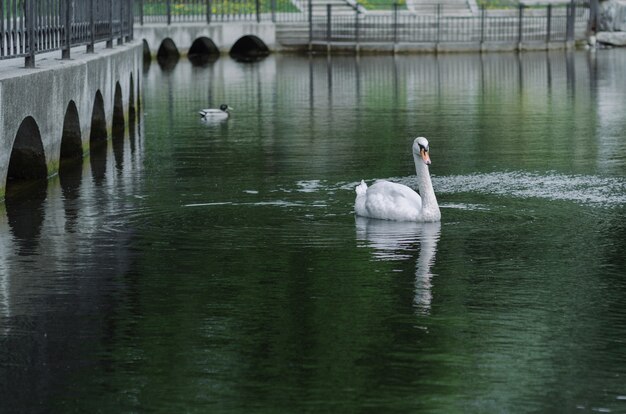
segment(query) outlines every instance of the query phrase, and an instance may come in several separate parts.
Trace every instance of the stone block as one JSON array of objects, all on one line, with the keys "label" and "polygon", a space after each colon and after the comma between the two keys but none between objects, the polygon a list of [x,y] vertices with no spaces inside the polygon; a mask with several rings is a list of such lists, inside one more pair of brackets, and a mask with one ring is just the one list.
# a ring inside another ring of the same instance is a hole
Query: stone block
[{"label": "stone block", "polygon": [[620,31],[626,32],[626,0],[608,0],[600,3],[600,9],[598,19],[598,30],[607,32]]},{"label": "stone block", "polygon": [[598,32],[596,38],[599,43],[612,45],[615,46],[626,46],[626,32]]}]

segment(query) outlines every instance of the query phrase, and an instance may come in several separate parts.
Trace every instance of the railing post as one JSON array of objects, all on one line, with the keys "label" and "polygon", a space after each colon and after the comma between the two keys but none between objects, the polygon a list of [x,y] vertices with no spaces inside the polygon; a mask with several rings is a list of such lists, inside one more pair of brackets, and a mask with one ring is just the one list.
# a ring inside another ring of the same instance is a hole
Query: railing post
[{"label": "railing post", "polygon": [[588,34],[595,33],[597,30],[597,25],[599,10],[599,0],[591,0],[590,3],[590,12],[588,24],[587,29]]},{"label": "railing post", "polygon": [[172,18],[171,13],[171,0],[167,0],[166,3],[167,20],[167,24],[168,26],[171,25]]},{"label": "railing post", "polygon": [[276,0],[271,0],[271,20],[274,24],[276,21]]},{"label": "railing post", "polygon": [[35,68],[35,54],[36,50],[35,41],[35,15],[34,4],[35,0],[25,0],[24,7],[24,14],[26,27],[27,43],[28,49],[27,53],[25,57],[25,67],[30,68]]},{"label": "railing post", "polygon": [[124,6],[124,0],[120,0],[122,1],[119,1],[120,6],[119,11],[120,15],[119,24],[119,33],[118,42],[117,40],[118,45],[123,45],[123,26]]},{"label": "railing post", "polygon": [[94,13],[95,15],[94,6],[94,0],[89,0],[89,21],[90,39],[87,45],[86,49],[87,53],[94,53],[95,35],[95,20]]},{"label": "railing post", "polygon": [[109,3],[109,37],[106,42],[106,48],[113,48],[113,41],[114,37],[113,28],[113,8],[114,0],[111,0],[107,3]]},{"label": "railing post", "polygon": [[395,54],[397,50],[398,36],[398,3],[394,1],[393,6],[393,34],[394,52]]},{"label": "railing post", "polygon": [[327,11],[327,31],[326,35],[327,39],[327,52],[330,53],[331,49],[332,27],[331,29],[332,17],[332,7],[331,3],[326,5]]},{"label": "railing post", "polygon": [[144,26],[144,0],[139,0],[139,5],[140,21],[140,25]]},{"label": "railing post", "polygon": [[260,23],[260,0],[255,0],[256,14],[256,19],[257,23]]},{"label": "railing post", "polygon": [[312,6],[312,0],[308,0],[308,10],[309,30],[309,52],[313,51],[312,50],[313,32],[313,27]]},{"label": "railing post", "polygon": [[71,35],[71,0],[64,0],[64,13],[63,17],[64,21],[64,44],[62,50],[62,59],[70,59]]},{"label": "railing post", "polygon": [[573,39],[574,35],[574,15],[573,0],[572,2],[566,5],[566,9],[567,13],[566,14],[567,18],[566,23],[566,43],[570,42]]},{"label": "railing post", "polygon": [[129,6],[128,17],[128,22],[127,41],[132,41],[134,38],[134,7],[131,5],[135,3],[133,3]]},{"label": "railing post", "polygon": [[440,39],[441,27],[441,13],[442,3],[441,5],[440,3],[436,5],[436,50],[440,49],[439,48]]},{"label": "railing post", "polygon": [[359,17],[358,2],[356,3],[355,14],[355,51],[358,55],[359,51],[359,39],[360,35],[359,30]]},{"label": "railing post", "polygon": [[210,24],[212,19],[212,9],[211,0],[205,0],[206,8],[206,18],[207,24]]},{"label": "railing post", "polygon": [[481,7],[480,22],[480,45],[481,51],[483,50],[483,46],[485,41],[485,14],[486,12],[484,7],[485,6]]},{"label": "railing post", "polygon": [[571,0],[571,22],[570,29],[571,27],[570,34],[570,41],[574,41],[575,39],[575,31],[576,11],[576,5],[574,0]]},{"label": "railing post", "polygon": [[547,10],[547,23],[546,33],[547,31],[546,38],[546,44],[549,44],[551,40],[551,35],[552,15],[552,5],[548,3]]},{"label": "railing post", "polygon": [[524,6],[523,4],[519,4],[518,21],[518,51],[522,51],[523,31],[523,14]]}]

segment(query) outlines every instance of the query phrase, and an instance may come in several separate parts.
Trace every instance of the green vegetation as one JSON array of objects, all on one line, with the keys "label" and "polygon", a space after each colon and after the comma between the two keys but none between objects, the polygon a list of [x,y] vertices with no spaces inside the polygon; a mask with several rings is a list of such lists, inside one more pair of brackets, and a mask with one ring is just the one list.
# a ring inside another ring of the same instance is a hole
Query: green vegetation
[{"label": "green vegetation", "polygon": [[359,0],[358,3],[364,7],[369,10],[392,10],[394,3],[397,3],[399,7],[399,10],[406,10],[406,0],[399,0],[395,2],[387,0]]},{"label": "green vegetation", "polygon": [[[219,1],[211,1],[211,14],[218,15],[243,15],[256,13],[256,0],[237,1],[225,0]],[[202,2],[195,3],[177,2],[173,1],[171,7],[171,12],[173,16],[206,16],[206,3]],[[154,3],[144,3],[143,8],[143,12],[144,16],[163,15],[167,14],[166,2],[156,2]],[[275,11],[280,12],[296,12],[299,10],[288,0],[275,0]],[[261,13],[270,13],[272,10],[272,4],[271,0],[259,0],[259,9]]]},{"label": "green vegetation", "polygon": [[492,9],[500,9],[517,8],[519,5],[519,1],[515,0],[477,0],[477,4],[479,8]]}]

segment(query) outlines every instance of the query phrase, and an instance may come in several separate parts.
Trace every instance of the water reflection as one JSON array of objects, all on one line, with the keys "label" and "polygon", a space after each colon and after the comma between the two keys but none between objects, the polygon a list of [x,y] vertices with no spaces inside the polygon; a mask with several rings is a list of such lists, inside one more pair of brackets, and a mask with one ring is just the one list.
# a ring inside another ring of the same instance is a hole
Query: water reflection
[{"label": "water reflection", "polygon": [[[532,411],[552,411],[538,395],[572,395],[565,408],[588,399],[605,408],[625,393],[617,375],[626,365],[620,339],[624,330],[622,232],[623,213],[623,180],[604,176],[624,169],[623,117],[597,113],[598,109],[625,102],[621,81],[626,63],[597,60],[598,91],[590,90],[588,55],[576,53],[568,71],[565,53],[478,56],[314,57],[274,56],[246,65],[225,57],[203,69],[183,60],[168,74],[154,65],[143,79],[149,123],[145,141],[141,131],[115,150],[111,144],[97,169],[86,159],[81,177],[60,177],[61,186],[50,185],[33,255],[23,256],[7,217],[0,217],[0,278],[1,343],[0,375],[14,380],[0,389],[25,412],[42,400],[59,402],[48,411],[157,411],[170,403],[173,410],[247,412],[251,406],[263,411],[309,411],[488,412],[526,407]],[[411,178],[414,170],[406,151],[415,134],[432,135],[433,179],[445,209],[442,240],[440,225],[352,219],[354,192],[344,184],[363,178]],[[614,193],[607,208],[551,196],[575,177],[597,177],[590,183]],[[236,108],[230,121],[214,126],[200,123],[197,110],[224,102]],[[207,204],[197,208],[184,207],[200,201]],[[220,392],[206,395],[207,385]]]},{"label": "water reflection", "polygon": [[9,226],[18,244],[18,255],[32,255],[37,252],[39,245],[41,230],[44,219],[44,208],[47,195],[47,188],[48,184],[46,180],[38,180],[23,186],[26,188],[8,188],[5,201],[6,211]]},{"label": "water reflection", "polygon": [[78,201],[80,196],[80,187],[82,182],[83,172],[83,162],[82,161],[67,166],[59,171],[59,181],[61,186],[65,211],[65,218],[66,222],[65,229],[68,232],[73,232],[75,231],[80,211],[80,205]]},{"label": "water reflection", "polygon": [[410,260],[415,258],[417,250],[419,252],[415,260],[415,278],[414,307],[419,314],[428,314],[431,308],[432,298],[432,276],[431,268],[434,264],[441,228],[441,222],[430,223],[402,222],[372,219],[361,217],[356,217],[356,232],[357,246],[372,248],[372,255],[377,260]]}]

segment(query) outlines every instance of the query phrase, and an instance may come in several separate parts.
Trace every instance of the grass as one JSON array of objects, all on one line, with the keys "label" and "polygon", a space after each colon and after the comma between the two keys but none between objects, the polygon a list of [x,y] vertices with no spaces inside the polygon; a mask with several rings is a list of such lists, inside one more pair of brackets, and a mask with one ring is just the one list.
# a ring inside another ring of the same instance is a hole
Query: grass
[{"label": "grass", "polygon": [[[211,0],[211,14],[216,15],[239,15],[252,14],[256,13],[256,0],[237,1],[229,0]],[[206,16],[206,3],[202,2],[190,3],[173,1],[171,7],[171,12],[173,16]],[[143,12],[145,16],[158,15],[167,15],[167,8],[164,1],[157,3],[144,3]],[[298,9],[292,4],[290,0],[275,0],[276,12],[298,12]],[[262,13],[270,13],[272,10],[272,5],[270,0],[259,0],[259,11]]]}]

